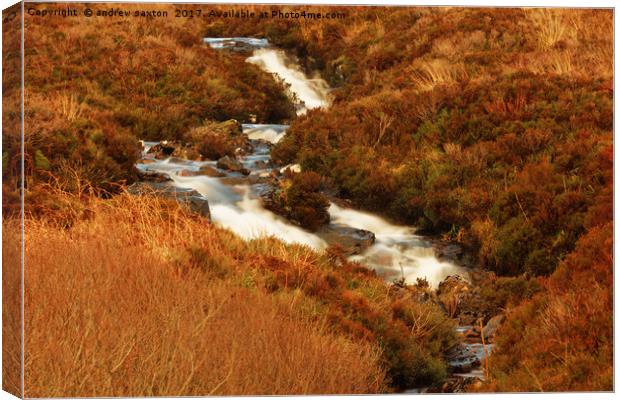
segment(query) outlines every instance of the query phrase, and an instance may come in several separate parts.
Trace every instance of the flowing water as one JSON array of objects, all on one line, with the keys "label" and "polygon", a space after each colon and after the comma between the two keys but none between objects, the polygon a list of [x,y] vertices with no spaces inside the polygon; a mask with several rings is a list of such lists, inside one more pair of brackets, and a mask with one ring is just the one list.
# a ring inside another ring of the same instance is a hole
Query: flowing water
[{"label": "flowing water", "polygon": [[382,218],[367,212],[344,208],[331,204],[329,211],[332,222],[351,227],[370,231],[375,233],[376,240],[373,246],[369,247],[363,254],[351,257],[354,261],[359,261],[374,269],[388,280],[393,280],[404,276],[406,283],[415,283],[417,278],[425,278],[432,287],[436,287],[446,276],[457,274],[466,275],[466,270],[450,262],[440,261],[435,255],[433,247],[426,241],[414,233],[414,228],[406,226],[392,224]]},{"label": "flowing water", "polygon": [[250,139],[257,140],[263,140],[270,143],[274,144],[280,141],[284,136],[288,127],[287,125],[269,124],[243,124],[242,126],[245,134],[247,134]]},{"label": "flowing water", "polygon": [[329,91],[329,86],[324,80],[318,77],[312,78],[308,78],[298,65],[285,54],[282,50],[270,48],[261,48],[254,51],[252,56],[247,59],[248,62],[258,65],[264,70],[271,73],[276,74],[290,86],[289,91],[296,101],[297,109],[297,115],[303,115],[310,109],[325,107],[329,105],[328,95]]},{"label": "flowing water", "polygon": [[[303,244],[320,251],[327,247],[327,243],[318,236],[299,227],[263,207],[259,194],[265,184],[255,183],[239,174],[219,170],[227,176],[221,178],[205,176],[181,176],[182,171],[197,171],[204,166],[216,167],[216,161],[199,162],[174,159],[154,160],[148,164],[137,164],[141,170],[167,173],[178,187],[195,189],[208,199],[213,221],[247,239],[263,236],[274,236],[286,242]],[[413,227],[393,224],[374,214],[348,208],[344,208],[332,203],[329,210],[332,223],[347,227],[369,230],[376,235],[375,243],[363,252],[351,258],[363,263],[374,269],[388,280],[404,277],[407,283],[415,283],[416,278],[426,278],[433,288],[447,276],[455,274],[468,275],[465,269],[452,263],[438,260],[430,244],[421,237],[416,235]],[[216,49],[235,49],[241,46],[253,48],[253,53],[246,61],[258,65],[267,71],[276,74],[289,85],[289,90],[299,102],[297,110],[298,115],[303,115],[310,109],[329,106],[329,88],[326,82],[319,78],[308,78],[301,68],[280,50],[271,48],[265,39],[245,38],[204,38],[205,43]],[[240,160],[252,175],[267,176],[271,170],[269,151],[271,144],[277,143],[286,133],[287,125],[267,124],[242,124],[242,128],[254,145],[254,151]],[[145,149],[155,143],[146,142]]]},{"label": "flowing water", "polygon": [[[177,187],[196,190],[208,199],[213,222],[231,230],[247,240],[264,236],[273,236],[286,242],[305,245],[322,252],[328,245],[322,238],[295,225],[284,218],[264,208],[260,195],[266,188],[265,178],[269,176],[275,167],[270,160],[270,148],[286,135],[287,125],[242,123],[243,133],[247,135],[253,146],[253,151],[239,160],[250,173],[248,177],[241,174],[218,169],[215,161],[192,161],[174,158],[164,160],[150,159],[148,163],[136,164],[139,169],[167,174]],[[446,276],[457,274],[467,277],[467,270],[453,263],[439,260],[436,256],[430,243],[422,237],[416,235],[414,227],[394,224],[377,215],[331,203],[329,209],[331,224],[370,231],[375,234],[375,242],[362,253],[351,258],[375,270],[389,282],[403,277],[407,283],[415,283],[417,278],[425,278],[434,289]],[[228,49],[234,51],[252,51],[252,55],[245,61],[258,65],[268,72],[276,74],[287,84],[290,97],[295,101],[298,115],[302,117],[309,109],[329,107],[329,88],[325,81],[317,77],[310,78],[282,51],[270,47],[266,39],[246,38],[205,38],[204,41],[214,49]],[[484,356],[484,349],[481,344],[464,344],[464,350],[480,361]],[[195,172],[205,167],[218,170],[222,177],[199,175],[191,176],[191,172]],[[158,142],[144,142],[145,158],[150,158],[146,151]],[[480,376],[482,372],[478,369],[461,376]],[[298,165],[283,167],[297,173],[300,169]]]}]

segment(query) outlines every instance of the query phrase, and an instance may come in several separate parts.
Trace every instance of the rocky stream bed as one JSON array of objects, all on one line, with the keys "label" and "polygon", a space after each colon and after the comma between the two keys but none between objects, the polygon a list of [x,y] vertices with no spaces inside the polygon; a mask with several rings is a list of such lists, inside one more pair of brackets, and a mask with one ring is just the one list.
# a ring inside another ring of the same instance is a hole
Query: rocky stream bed
[{"label": "rocky stream bed", "polygon": [[[396,281],[400,284],[415,284],[420,279],[428,282],[432,291],[429,301],[437,301],[458,324],[457,332],[462,336],[462,342],[447,354],[450,376],[439,388],[412,388],[410,392],[459,392],[485,378],[484,364],[493,347],[493,336],[504,318],[500,315],[485,315],[476,305],[481,301],[476,282],[482,272],[471,267],[475,264],[459,245],[418,236],[414,227],[394,224],[379,216],[353,208],[344,200],[332,196],[329,208],[329,221],[314,232],[310,232],[272,211],[269,203],[281,180],[300,171],[299,165],[275,166],[270,157],[270,150],[286,133],[287,125],[244,123],[229,119],[214,128],[224,141],[235,145],[234,153],[215,158],[210,157],[203,144],[165,141],[157,142],[143,142],[143,157],[137,165],[141,180],[129,187],[129,192],[136,195],[156,195],[177,200],[195,212],[247,239],[270,234],[286,242],[304,244],[321,252],[334,243],[340,245],[349,257],[366,265],[390,282]],[[245,38],[206,38],[205,43],[217,49],[249,53],[247,61],[256,64],[285,80],[295,94],[297,115],[303,115],[309,108],[329,107],[329,89],[324,81],[307,77],[299,67],[280,50],[272,48],[265,39]]]}]

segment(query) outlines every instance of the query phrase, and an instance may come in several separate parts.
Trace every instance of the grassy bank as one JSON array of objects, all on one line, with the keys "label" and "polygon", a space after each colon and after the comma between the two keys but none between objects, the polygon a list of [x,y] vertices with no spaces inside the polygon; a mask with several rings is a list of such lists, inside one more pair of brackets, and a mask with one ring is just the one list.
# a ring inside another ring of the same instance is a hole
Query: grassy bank
[{"label": "grassy bank", "polygon": [[[456,342],[452,324],[435,304],[421,301],[417,290],[391,288],[367,269],[347,262],[335,253],[319,255],[302,246],[288,245],[268,238],[246,242],[196,216],[189,215],[176,204],[122,195],[110,200],[91,199],[83,205],[87,211],[74,220],[70,229],[47,220],[26,219],[25,325],[26,329],[26,396],[105,396],[351,393],[380,393],[404,386],[438,383],[446,374],[441,354]],[[17,251],[11,238],[16,221],[4,221],[5,251]]]}]

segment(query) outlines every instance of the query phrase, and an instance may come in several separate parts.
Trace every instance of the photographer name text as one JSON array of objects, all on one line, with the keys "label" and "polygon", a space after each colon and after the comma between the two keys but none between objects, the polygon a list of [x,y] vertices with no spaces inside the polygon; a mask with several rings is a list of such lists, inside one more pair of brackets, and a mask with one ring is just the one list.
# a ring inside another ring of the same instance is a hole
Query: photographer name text
[{"label": "photographer name text", "polygon": [[274,10],[257,12],[247,9],[238,9],[222,10],[194,8],[188,9],[175,9],[171,11],[151,9],[133,10],[112,7],[112,8],[88,8],[81,9],[68,7],[66,8],[36,8],[32,7],[27,9],[27,14],[36,17],[77,17],[82,16],[90,18],[164,18],[172,17],[179,18],[247,19],[311,19],[315,20],[324,19],[342,19],[346,18],[346,13],[342,12],[324,12],[300,10]]}]

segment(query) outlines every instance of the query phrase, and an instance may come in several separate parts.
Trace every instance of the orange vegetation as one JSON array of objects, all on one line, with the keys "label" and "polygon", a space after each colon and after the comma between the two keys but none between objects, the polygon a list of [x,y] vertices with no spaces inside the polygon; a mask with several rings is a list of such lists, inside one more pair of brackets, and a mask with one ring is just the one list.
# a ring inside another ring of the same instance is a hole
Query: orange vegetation
[{"label": "orange vegetation", "polygon": [[[230,254],[219,254],[221,246],[227,246],[229,252],[248,246],[230,234],[208,226],[205,220],[186,217],[182,211],[159,204],[145,204],[135,199],[124,198],[112,204],[93,204],[94,219],[78,222],[69,230],[63,230],[45,222],[29,220],[26,226],[26,390],[25,395],[35,397],[217,395],[242,394],[376,393],[384,389],[385,380],[377,347],[365,342],[357,342],[330,331],[324,318],[313,320],[298,310],[304,306],[302,296],[295,292],[273,296],[255,287],[251,269],[236,272],[242,267],[224,265]],[[192,263],[179,259],[187,247],[204,245],[204,257]],[[3,245],[12,251],[12,221],[5,224]]]},{"label": "orange vegetation", "polygon": [[[497,349],[491,360],[488,390],[610,390],[611,384],[612,329],[613,11],[603,10],[448,8],[314,8],[347,12],[347,19],[242,21],[163,19],[26,19],[26,140],[25,144],[26,204],[31,213],[26,222],[26,396],[329,393],[367,393],[436,383],[446,377],[445,352],[456,342],[452,323],[435,304],[420,302],[414,288],[390,287],[362,266],[348,262],[335,248],[322,255],[272,239],[246,241],[182,212],[175,205],[121,195],[102,201],[83,191],[89,185],[108,197],[135,178],[138,138],[180,139],[194,128],[231,118],[274,122],[291,120],[293,108],[281,84],[239,55],[214,51],[202,43],[202,35],[263,37],[297,54],[306,68],[315,69],[334,87],[332,107],[299,117],[271,153],[278,163],[296,162],[363,208],[374,209],[462,243],[478,254],[481,265],[512,278],[502,281],[518,292],[526,283],[535,297],[527,301],[505,288],[488,298],[514,307],[497,336]],[[20,184],[19,83],[3,86],[3,217],[18,212]],[[16,350],[19,304],[5,299],[5,365],[19,366],[19,354],[9,352],[7,342]],[[16,219],[3,220],[3,261],[19,258]],[[2,47],[7,76],[17,73],[18,42]],[[17,392],[19,379],[4,368],[5,386]],[[18,275],[4,275],[3,284],[15,292]],[[52,191],[51,183],[74,195]],[[214,143],[223,154],[229,151],[223,143]]]},{"label": "orange vegetation", "polygon": [[613,390],[613,285],[612,262],[613,234],[612,223],[591,230],[581,238],[575,251],[565,259],[546,283],[547,291],[513,310],[498,336],[498,349],[491,358],[493,378],[484,390],[503,391],[573,391]]},{"label": "orange vegetation", "polygon": [[[68,213],[62,218],[26,219],[25,380],[26,396],[119,396],[240,394],[377,393],[396,387],[438,383],[446,374],[441,354],[456,343],[452,324],[433,303],[418,303],[411,288],[391,289],[370,271],[345,261],[335,250],[321,256],[302,246],[284,244],[270,237],[246,242],[228,231],[211,226],[205,218],[189,215],[176,204],[153,198],[140,198],[123,194],[106,201],[82,195],[82,212]],[[14,219],[4,222],[4,244],[7,254],[18,250],[12,239],[16,231]],[[56,198],[74,196],[55,192]]]}]

